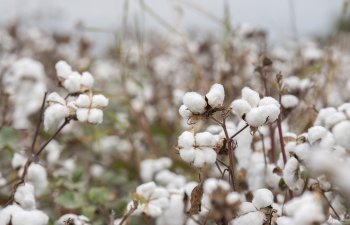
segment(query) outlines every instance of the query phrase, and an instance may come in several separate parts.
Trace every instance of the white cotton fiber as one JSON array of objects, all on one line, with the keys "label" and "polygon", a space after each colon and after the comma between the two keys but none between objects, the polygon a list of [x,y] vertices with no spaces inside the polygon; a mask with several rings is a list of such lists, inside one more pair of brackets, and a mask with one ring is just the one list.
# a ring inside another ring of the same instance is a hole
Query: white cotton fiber
[{"label": "white cotton fiber", "polygon": [[259,211],[254,211],[256,212],[251,212],[241,216],[233,220],[233,221],[232,225],[263,225],[265,217],[265,214]]},{"label": "white cotton fiber", "polygon": [[252,107],[257,107],[259,103],[260,99],[259,94],[255,91],[253,90],[248,87],[244,87],[241,92],[242,95],[242,99],[247,101]]},{"label": "white cotton fiber", "polygon": [[334,136],[336,143],[342,146],[348,150],[350,150],[350,121],[348,120],[347,120],[339,123],[333,127],[332,132]]},{"label": "white cotton fiber", "polygon": [[63,97],[61,97],[58,93],[54,92],[52,93],[50,93],[47,97],[46,101],[49,102],[58,103],[62,105],[65,105],[66,103],[66,102]]},{"label": "white cotton fiber", "polygon": [[80,94],[76,100],[76,105],[79,107],[85,108],[89,107],[91,103],[90,98],[87,94]]},{"label": "white cotton fiber", "polygon": [[179,109],[179,113],[180,115],[183,119],[187,119],[191,117],[192,115],[191,111],[184,105],[181,105]]},{"label": "white cotton fiber", "polygon": [[208,102],[208,103],[212,108],[216,108],[222,106],[224,101],[225,94],[223,85],[219,84],[213,84],[209,92],[206,95]]},{"label": "white cotton fiber", "polygon": [[92,88],[94,83],[94,79],[92,75],[90,74],[92,73],[87,72],[83,72],[81,78],[81,84],[85,87],[89,89],[91,89]]},{"label": "white cotton fiber", "polygon": [[267,189],[263,188],[265,189],[258,189],[258,190],[254,192],[254,197],[252,201],[253,205],[258,209],[259,209],[272,205],[273,201],[273,195],[271,191]]},{"label": "white cotton fiber", "polygon": [[242,99],[237,99],[239,100],[234,100],[231,105],[232,111],[235,114],[241,118],[242,118],[242,116],[250,111],[252,107],[251,106],[247,101]]},{"label": "white cotton fiber", "polygon": [[312,144],[316,141],[320,139],[321,139],[326,136],[327,132],[328,132],[327,129],[321,126],[315,126],[308,129],[308,139],[311,144]]},{"label": "white cotton fiber", "polygon": [[18,187],[14,196],[15,201],[24,209],[28,210],[35,209],[36,205],[34,194],[34,188],[31,184],[27,183],[25,183],[25,184]]},{"label": "white cotton fiber", "polygon": [[95,108],[101,108],[106,107],[109,103],[109,99],[104,96],[105,95],[99,94],[98,95],[94,95],[92,99],[92,107]]},{"label": "white cotton fiber", "polygon": [[203,96],[195,92],[188,92],[184,95],[183,100],[184,105],[193,113],[198,114],[204,113],[206,105],[207,104]]},{"label": "white cotton fiber", "polygon": [[215,145],[215,141],[214,137],[211,133],[207,132],[200,132],[202,133],[197,133],[195,136],[195,144],[198,146],[211,146]]},{"label": "white cotton fiber", "polygon": [[56,72],[59,79],[67,79],[70,74],[72,73],[72,69],[70,65],[66,62],[61,60],[62,61],[58,61],[55,66]]},{"label": "white cotton fiber", "polygon": [[103,111],[101,109],[93,108],[89,110],[88,121],[89,123],[94,124],[101,124],[103,121]]},{"label": "white cotton fiber", "polygon": [[299,103],[299,99],[296,96],[292,95],[283,95],[281,98],[281,103],[284,108],[292,108],[296,107]]},{"label": "white cotton fiber", "polygon": [[178,145],[180,148],[184,148],[187,149],[192,148],[193,144],[194,146],[195,140],[194,134],[188,131],[184,131],[178,138]]}]

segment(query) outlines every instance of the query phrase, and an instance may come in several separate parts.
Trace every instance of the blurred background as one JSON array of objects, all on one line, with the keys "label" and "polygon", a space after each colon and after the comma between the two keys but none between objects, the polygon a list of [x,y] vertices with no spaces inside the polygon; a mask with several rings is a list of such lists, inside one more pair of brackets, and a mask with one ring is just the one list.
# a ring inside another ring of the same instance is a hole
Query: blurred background
[{"label": "blurred background", "polygon": [[193,29],[216,33],[222,30],[221,22],[226,11],[232,24],[236,26],[240,24],[251,25],[262,28],[267,31],[270,41],[277,41],[307,37],[325,37],[335,30],[340,19],[346,10],[348,2],[343,0],[263,0],[230,0],[226,1],[200,0],[115,0],[49,0],[33,0],[29,1],[23,0],[0,0],[0,25],[4,26],[14,22],[51,31],[71,32],[76,30],[79,23],[92,39],[100,40],[99,47],[114,40],[111,33],[118,32],[125,24],[129,30],[136,26],[143,30],[150,30],[162,33],[169,31],[170,26],[177,29],[184,30]]}]

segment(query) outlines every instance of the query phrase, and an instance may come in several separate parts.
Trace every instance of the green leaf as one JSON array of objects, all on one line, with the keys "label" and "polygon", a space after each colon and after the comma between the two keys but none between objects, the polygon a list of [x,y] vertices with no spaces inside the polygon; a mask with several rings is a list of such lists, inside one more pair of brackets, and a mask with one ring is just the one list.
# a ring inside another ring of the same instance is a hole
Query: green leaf
[{"label": "green leaf", "polygon": [[2,148],[6,146],[13,146],[16,142],[18,139],[18,135],[17,131],[13,128],[9,127],[3,127],[0,131],[0,148]]},{"label": "green leaf", "polygon": [[301,177],[304,181],[305,180],[309,177],[309,175],[307,171],[302,171],[301,173]]},{"label": "green leaf", "polygon": [[62,194],[56,198],[55,202],[64,208],[69,209],[75,209],[80,208],[85,205],[85,201],[84,197],[82,193],[74,192],[69,191]]},{"label": "green leaf", "polygon": [[101,187],[95,187],[91,188],[88,194],[88,196],[89,200],[93,203],[100,204],[104,205],[108,203],[109,192],[107,188]]},{"label": "green leaf", "polygon": [[279,186],[282,190],[286,188],[287,186],[283,178],[281,178],[278,185],[279,185]]},{"label": "green leaf", "polygon": [[82,214],[86,216],[91,220],[93,219],[95,215],[96,207],[92,205],[84,207],[83,206],[82,213]]}]

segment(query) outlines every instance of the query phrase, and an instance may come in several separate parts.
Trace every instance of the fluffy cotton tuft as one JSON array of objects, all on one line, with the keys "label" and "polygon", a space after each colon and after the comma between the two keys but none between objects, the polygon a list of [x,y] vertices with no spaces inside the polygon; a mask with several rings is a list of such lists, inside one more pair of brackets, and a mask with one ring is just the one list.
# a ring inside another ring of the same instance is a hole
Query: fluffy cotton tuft
[{"label": "fluffy cotton tuft", "polygon": [[258,190],[254,192],[254,197],[252,201],[253,205],[258,209],[264,208],[268,206],[271,206],[273,202],[273,195],[271,191],[267,189],[258,189]]},{"label": "fluffy cotton tuft", "polygon": [[321,126],[315,126],[308,129],[308,139],[311,144],[312,144],[318,140],[319,140],[325,137],[326,136],[328,132],[327,129]]},{"label": "fluffy cotton tuft", "polygon": [[66,62],[61,60],[62,61],[58,61],[55,66],[57,75],[59,79],[67,79],[73,71],[72,70],[71,66]]},{"label": "fluffy cotton tuft", "polygon": [[207,104],[203,96],[195,92],[188,92],[184,95],[183,100],[183,102],[186,107],[193,113],[196,114],[200,114],[204,112]]},{"label": "fluffy cotton tuft", "polygon": [[248,87],[244,87],[241,92],[242,95],[242,99],[247,101],[252,107],[257,107],[260,100],[259,94],[255,91],[251,89]]},{"label": "fluffy cotton tuft", "polygon": [[248,113],[251,109],[252,108],[250,104],[246,101],[242,99],[237,99],[239,100],[234,100],[231,105],[232,111],[235,114],[241,118],[242,118],[244,114]]},{"label": "fluffy cotton tuft", "polygon": [[192,115],[191,111],[184,105],[181,105],[179,109],[179,112],[180,116],[184,119],[189,119]]},{"label": "fluffy cotton tuft", "polygon": [[213,108],[217,108],[223,105],[225,94],[223,85],[219,84],[213,84],[209,92],[206,95],[207,101],[208,99],[208,104]]},{"label": "fluffy cotton tuft", "polygon": [[281,103],[284,108],[292,108],[296,107],[299,104],[299,100],[296,96],[292,95],[285,95],[281,96]]}]

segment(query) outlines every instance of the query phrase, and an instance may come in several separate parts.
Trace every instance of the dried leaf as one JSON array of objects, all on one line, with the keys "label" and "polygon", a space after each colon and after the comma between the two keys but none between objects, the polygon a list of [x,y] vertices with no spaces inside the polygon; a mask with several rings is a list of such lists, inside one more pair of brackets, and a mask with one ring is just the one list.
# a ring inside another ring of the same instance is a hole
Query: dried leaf
[{"label": "dried leaf", "polygon": [[201,202],[203,194],[203,183],[199,183],[193,190],[191,194],[191,200],[190,198],[191,206],[191,207],[187,213],[190,216],[192,216],[199,213],[201,210]]}]

